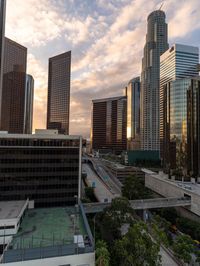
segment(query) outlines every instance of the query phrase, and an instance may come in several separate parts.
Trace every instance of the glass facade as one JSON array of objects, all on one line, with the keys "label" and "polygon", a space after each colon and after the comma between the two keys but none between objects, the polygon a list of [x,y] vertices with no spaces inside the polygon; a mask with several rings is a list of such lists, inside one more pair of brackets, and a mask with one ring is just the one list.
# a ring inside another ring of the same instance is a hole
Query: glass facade
[{"label": "glass facade", "polygon": [[5,25],[6,7],[6,0],[0,0],[0,125],[1,123],[1,112],[2,96],[2,92],[3,74],[3,70],[4,52],[4,41],[5,29]]},{"label": "glass facade", "polygon": [[71,205],[75,204],[76,199],[73,197],[79,193],[80,166],[81,158],[80,152],[81,146],[81,137],[66,137],[58,135],[52,137],[48,135],[44,137],[44,135],[40,136],[34,135],[22,135],[0,134],[0,201],[19,200],[25,200],[28,198],[35,201],[35,206],[38,207],[61,206]]},{"label": "glass facade", "polygon": [[32,130],[33,116],[33,111],[34,93],[34,80],[32,76],[30,75],[26,75],[26,79],[25,94],[25,99],[24,116],[24,128],[23,133],[26,134],[32,134]]},{"label": "glass facade", "polygon": [[49,59],[49,65],[48,88],[48,93],[47,116],[47,129],[58,129],[59,133],[64,134],[69,134],[69,123],[70,101],[70,88],[71,66],[71,51],[56,56]]},{"label": "glass facade", "polygon": [[[175,44],[161,56],[160,61],[160,152],[161,160],[163,157],[163,140],[165,128],[164,127],[164,113],[163,111],[165,107],[164,96],[164,88],[167,83],[171,81],[188,77],[193,77],[198,75],[197,67],[199,60],[199,49],[196,47],[178,44]],[[181,91],[180,94],[181,96]],[[183,94],[184,96],[184,91]]]},{"label": "glass facade", "polygon": [[167,83],[164,87],[164,100],[165,104],[164,113],[164,129],[164,144],[163,161],[165,169],[173,169],[180,170],[184,174],[191,174],[196,175],[200,174],[200,137],[199,139],[200,127],[200,79],[182,79],[174,81]]},{"label": "glass facade", "polygon": [[159,150],[160,146],[159,131],[159,99],[160,77],[160,55],[165,52],[168,48],[168,34],[167,25],[165,21],[165,13],[160,10],[156,10],[149,15],[147,20],[148,20],[147,28],[146,41],[144,48],[144,55],[142,61],[141,86],[141,95],[140,99],[141,103],[140,127],[141,135],[141,146],[142,150]]},{"label": "glass facade", "polygon": [[135,150],[133,149],[139,150],[140,148],[140,77],[138,77],[133,79],[128,83],[127,90],[127,149],[130,150]]},{"label": "glass facade", "polygon": [[92,123],[91,141],[92,145],[92,149],[97,150],[108,149],[116,153],[120,153],[124,150],[126,150],[126,127],[127,101],[126,97],[122,96],[123,97],[117,97],[97,100],[93,100]]},{"label": "glass facade", "polygon": [[2,104],[2,110],[1,125],[1,130],[7,131],[10,133],[24,133],[24,120],[25,98],[26,74],[27,53],[27,49],[21,45],[5,37],[4,61],[3,76]]}]

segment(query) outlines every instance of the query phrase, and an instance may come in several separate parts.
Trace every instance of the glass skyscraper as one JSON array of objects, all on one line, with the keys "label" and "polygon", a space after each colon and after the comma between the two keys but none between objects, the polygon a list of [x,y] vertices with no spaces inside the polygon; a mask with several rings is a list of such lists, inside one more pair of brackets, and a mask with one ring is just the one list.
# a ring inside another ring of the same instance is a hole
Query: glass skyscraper
[{"label": "glass skyscraper", "polygon": [[164,114],[164,118],[163,122],[165,127],[163,146],[164,150],[163,155],[163,165],[165,169],[174,169],[185,175],[190,174],[197,176],[200,174],[200,78],[186,78],[184,79],[179,79],[167,83],[164,87],[164,95],[163,99],[165,103],[163,112]]},{"label": "glass skyscraper", "polygon": [[127,149],[130,150],[139,150],[140,148],[140,77],[136,77],[129,81],[126,91],[127,95]]},{"label": "glass skyscraper", "polygon": [[3,71],[4,53],[4,43],[5,25],[6,7],[6,0],[0,0],[0,126],[1,124],[1,114],[2,96],[2,91],[3,75]]},{"label": "glass skyscraper", "polygon": [[24,128],[23,132],[26,134],[32,134],[33,115],[33,111],[34,93],[34,80],[32,76],[27,74],[26,77],[25,94],[25,99],[24,116]]},{"label": "glass skyscraper", "polygon": [[10,133],[24,133],[24,123],[25,101],[26,74],[27,56],[27,48],[5,37],[4,57],[3,76],[2,102],[1,110],[2,114],[1,121],[1,130],[7,131]]},{"label": "glass skyscraper", "polygon": [[174,44],[171,48],[166,51],[160,58],[160,152],[161,160],[163,157],[163,143],[164,131],[166,130],[164,122],[165,117],[164,116],[164,110],[166,103],[164,100],[164,92],[166,92],[164,89],[166,84],[171,81],[188,77],[193,77],[198,75],[198,71],[197,66],[199,62],[199,51],[198,47],[191,46],[179,44]]},{"label": "glass skyscraper", "polygon": [[117,97],[102,99],[93,100],[92,121],[91,135],[91,139],[92,149],[97,151],[100,150],[109,150],[115,153],[120,153],[124,150],[126,150],[126,146],[127,144],[126,140],[127,112],[127,100],[125,96],[120,96],[122,97]]},{"label": "glass skyscraper", "polygon": [[156,10],[149,15],[147,20],[148,22],[147,27],[146,42],[144,48],[144,55],[142,61],[141,86],[141,117],[140,121],[141,139],[141,148],[144,150],[159,150],[160,143],[159,134],[159,99],[160,77],[160,55],[164,53],[168,48],[168,36],[167,25],[165,21],[165,13],[160,10]]},{"label": "glass skyscraper", "polygon": [[69,134],[69,123],[70,101],[70,88],[71,66],[71,51],[58,55],[49,59],[48,90],[47,116],[47,129],[58,129],[59,133],[64,134]]}]

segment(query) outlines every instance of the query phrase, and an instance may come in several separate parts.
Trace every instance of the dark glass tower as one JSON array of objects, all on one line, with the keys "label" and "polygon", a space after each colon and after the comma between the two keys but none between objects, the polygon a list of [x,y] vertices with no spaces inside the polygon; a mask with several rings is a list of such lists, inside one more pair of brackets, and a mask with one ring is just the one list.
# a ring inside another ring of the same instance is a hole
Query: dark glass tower
[{"label": "dark glass tower", "polygon": [[91,139],[92,149],[96,150],[101,150],[108,149],[115,153],[120,153],[124,150],[126,150],[126,130],[127,122],[126,124],[127,118],[127,100],[125,96],[120,97],[116,97],[103,99],[93,100],[92,124]]},{"label": "dark glass tower", "polygon": [[128,84],[127,89],[127,149],[130,150],[139,150],[140,148],[140,77],[136,77],[131,80]]},{"label": "dark glass tower", "polygon": [[1,130],[7,131],[10,133],[24,133],[24,125],[25,93],[26,75],[27,53],[27,48],[5,37],[4,61],[3,74],[2,104]]},{"label": "dark glass tower", "polygon": [[25,94],[25,99],[24,116],[24,133],[27,134],[32,134],[32,129],[33,115],[33,111],[34,93],[34,80],[32,76],[30,75],[26,75],[26,79]]},{"label": "dark glass tower", "polygon": [[59,133],[64,134],[69,134],[69,123],[70,101],[70,87],[71,65],[71,51],[58,55],[49,59],[49,65],[48,88],[48,93],[47,116],[47,129],[58,129]]},{"label": "dark glass tower", "polygon": [[184,79],[179,79],[167,83],[164,87],[164,102],[166,103],[164,106],[164,142],[163,165],[166,170],[173,169],[184,175],[190,174],[198,177],[200,173],[200,78],[186,78]]},{"label": "dark glass tower", "polygon": [[4,43],[5,25],[6,7],[6,0],[0,0],[0,125],[1,123],[1,113],[2,95],[2,91],[3,75],[3,71],[4,51]]},{"label": "dark glass tower", "polygon": [[141,86],[141,118],[140,122],[141,136],[141,148],[144,150],[159,150],[159,105],[160,71],[160,55],[165,52],[168,48],[168,38],[167,25],[165,21],[165,13],[160,10],[156,10],[149,15],[147,21],[148,21],[146,39],[146,43],[144,47],[144,55],[142,61]]}]

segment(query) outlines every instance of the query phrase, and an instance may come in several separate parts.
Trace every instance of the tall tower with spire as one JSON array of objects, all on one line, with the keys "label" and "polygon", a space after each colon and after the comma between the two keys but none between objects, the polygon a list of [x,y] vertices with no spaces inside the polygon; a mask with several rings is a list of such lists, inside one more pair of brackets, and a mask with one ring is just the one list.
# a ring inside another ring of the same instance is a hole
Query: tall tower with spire
[{"label": "tall tower with spire", "polygon": [[151,12],[147,19],[147,27],[146,42],[144,48],[144,52],[142,60],[141,87],[141,117],[140,121],[141,135],[141,150],[159,150],[159,112],[159,104],[160,70],[160,56],[169,48],[168,41],[168,30],[167,26],[165,13],[161,10],[158,10]]}]

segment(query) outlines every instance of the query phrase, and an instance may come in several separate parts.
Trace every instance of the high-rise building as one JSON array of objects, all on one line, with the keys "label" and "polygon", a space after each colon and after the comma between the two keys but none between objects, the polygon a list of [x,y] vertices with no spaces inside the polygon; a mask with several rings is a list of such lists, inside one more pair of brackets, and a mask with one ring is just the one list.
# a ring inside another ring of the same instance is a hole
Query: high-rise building
[{"label": "high-rise building", "polygon": [[156,10],[149,15],[147,21],[148,21],[146,38],[146,42],[144,48],[144,55],[142,61],[141,86],[141,118],[140,122],[141,138],[141,148],[144,150],[159,150],[160,143],[159,134],[159,99],[160,77],[160,55],[164,53],[168,48],[168,38],[167,25],[165,21],[165,13],[160,10]]},{"label": "high-rise building", "polygon": [[48,92],[47,115],[47,129],[58,129],[59,133],[65,134],[69,134],[69,123],[70,101],[70,87],[71,65],[71,51],[58,55],[49,59],[49,65],[48,88]]},{"label": "high-rise building", "polygon": [[164,87],[163,99],[165,103],[163,113],[164,121],[163,119],[165,129],[164,133],[163,150],[163,165],[165,169],[173,169],[180,172],[182,174],[191,174],[197,177],[200,173],[200,78],[191,78],[179,79],[167,83]]},{"label": "high-rise building", "polygon": [[191,46],[179,44],[174,44],[171,48],[166,51],[160,58],[160,156],[162,161],[163,155],[163,143],[164,131],[166,130],[164,122],[164,110],[166,103],[164,100],[164,92],[165,84],[171,81],[188,77],[193,77],[198,75],[199,52],[198,47]]},{"label": "high-rise building", "polygon": [[26,134],[31,134],[32,132],[33,115],[33,111],[34,93],[34,80],[32,76],[30,75],[26,75],[26,79],[25,94],[25,99],[24,116],[24,128],[23,133]]},{"label": "high-rise building", "polygon": [[2,95],[2,91],[3,75],[3,71],[4,53],[4,41],[5,29],[5,25],[6,7],[6,0],[0,0],[0,126],[1,124],[1,113]]},{"label": "high-rise building", "polygon": [[124,95],[120,97],[117,97],[102,99],[93,100],[92,121],[91,135],[91,139],[92,149],[97,151],[98,150],[109,150],[115,153],[120,153],[124,150],[126,150],[126,132],[127,122],[126,124],[127,118],[127,99]]},{"label": "high-rise building", "polygon": [[80,198],[81,162],[82,137],[78,136],[69,136],[58,134],[57,130],[40,130],[33,134],[10,134],[0,133],[0,201],[19,200],[34,200],[36,207],[63,206],[76,204],[76,196]]},{"label": "high-rise building", "polygon": [[2,111],[1,124],[1,130],[7,131],[10,133],[24,133],[24,117],[25,99],[26,75],[27,53],[27,48],[5,37],[4,57],[3,78],[2,101],[2,106],[1,113]]},{"label": "high-rise building", "polygon": [[139,150],[140,148],[140,77],[137,77],[129,81],[127,88],[127,149],[130,150]]}]

